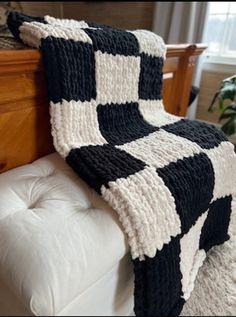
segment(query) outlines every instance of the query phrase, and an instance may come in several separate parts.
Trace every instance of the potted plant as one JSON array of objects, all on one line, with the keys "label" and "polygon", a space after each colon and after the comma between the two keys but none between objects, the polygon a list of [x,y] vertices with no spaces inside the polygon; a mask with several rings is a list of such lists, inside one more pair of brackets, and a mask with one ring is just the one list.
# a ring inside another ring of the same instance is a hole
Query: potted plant
[{"label": "potted plant", "polygon": [[[219,107],[220,113],[219,122],[225,119],[226,121],[221,127],[222,131],[227,135],[230,136],[236,133],[236,128],[235,126],[236,120],[236,75],[234,75],[230,77],[223,80],[221,84],[220,88],[216,93],[212,100],[211,104],[208,109],[209,112],[213,112],[215,110],[217,101],[218,101],[218,109]],[[225,103],[226,100],[230,100],[231,102],[230,104],[226,106]]]}]

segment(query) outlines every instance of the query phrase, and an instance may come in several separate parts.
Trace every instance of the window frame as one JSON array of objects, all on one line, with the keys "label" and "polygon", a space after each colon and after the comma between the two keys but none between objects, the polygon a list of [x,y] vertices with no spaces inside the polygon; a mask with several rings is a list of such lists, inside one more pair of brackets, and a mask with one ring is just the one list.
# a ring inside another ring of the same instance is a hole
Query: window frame
[{"label": "window frame", "polygon": [[[227,54],[224,48],[226,46],[227,40],[227,32],[229,31],[229,27],[230,23],[229,22],[229,17],[231,16],[235,16],[236,18],[236,12],[231,14],[230,9],[231,4],[229,1],[228,6],[226,13],[211,13],[211,9],[209,7],[208,14],[208,19],[206,23],[208,23],[209,18],[210,16],[225,15],[226,18],[223,32],[222,43],[217,53],[214,53],[207,50],[204,54],[206,58],[205,57],[205,62],[208,63],[214,63],[230,65],[236,65],[236,49],[235,52],[235,56]],[[206,31],[208,27],[209,26],[206,26],[205,35],[205,40],[206,38]],[[212,4],[210,1],[209,5],[211,6]],[[224,4],[224,2],[221,3]]]}]

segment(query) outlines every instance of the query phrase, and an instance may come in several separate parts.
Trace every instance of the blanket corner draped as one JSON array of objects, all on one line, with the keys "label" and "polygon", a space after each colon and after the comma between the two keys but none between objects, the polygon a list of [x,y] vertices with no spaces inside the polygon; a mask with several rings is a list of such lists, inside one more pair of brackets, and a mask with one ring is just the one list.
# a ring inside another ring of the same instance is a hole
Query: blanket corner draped
[{"label": "blanket corner draped", "polygon": [[232,190],[235,186],[236,159],[233,146],[226,138],[223,133],[212,125],[175,116],[167,113],[164,109],[161,92],[162,86],[162,69],[166,51],[164,42],[158,35],[146,30],[127,31],[95,23],[65,19],[57,19],[49,16],[41,17],[32,17],[12,11],[8,18],[8,25],[14,36],[29,46],[41,48],[46,72],[50,106],[52,132],[55,148],[77,174],[102,196],[117,212],[125,233],[127,234],[134,266],[135,280],[134,295],[136,316],[168,316],[179,315],[194,286],[194,281],[209,249],[227,240],[233,195]]}]

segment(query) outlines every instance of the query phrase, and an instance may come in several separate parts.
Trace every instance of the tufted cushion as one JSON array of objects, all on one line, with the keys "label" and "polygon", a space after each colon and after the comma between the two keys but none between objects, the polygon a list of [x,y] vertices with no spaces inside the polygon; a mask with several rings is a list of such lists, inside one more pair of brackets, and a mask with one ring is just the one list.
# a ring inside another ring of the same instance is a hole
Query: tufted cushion
[{"label": "tufted cushion", "polygon": [[0,175],[0,276],[23,302],[25,306],[30,308],[32,313],[38,315],[54,315],[61,310],[77,296],[82,293],[91,285],[105,274],[124,257],[128,250],[125,238],[119,226],[116,214],[95,192],[86,185],[58,155],[55,153],[38,160],[31,164],[20,167]]}]

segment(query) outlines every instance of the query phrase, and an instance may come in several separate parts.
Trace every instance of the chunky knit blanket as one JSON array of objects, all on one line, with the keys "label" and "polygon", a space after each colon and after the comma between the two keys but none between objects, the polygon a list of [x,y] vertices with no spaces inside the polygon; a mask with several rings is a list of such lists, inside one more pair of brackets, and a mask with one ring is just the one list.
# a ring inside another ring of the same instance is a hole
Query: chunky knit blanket
[{"label": "chunky knit blanket", "polygon": [[77,174],[101,195],[116,211],[127,235],[133,260],[135,276],[135,314],[141,316],[159,316],[178,315],[194,287],[194,281],[198,270],[211,247],[222,243],[229,238],[227,232],[231,214],[232,190],[236,180],[236,160],[233,145],[227,141],[223,133],[211,125],[174,116],[165,112],[161,98],[162,78],[162,68],[165,57],[165,46],[162,39],[154,33],[144,30],[127,31],[93,23],[63,19],[58,19],[48,16],[42,18],[31,17],[16,13],[10,13],[7,23],[14,36],[27,44],[41,49],[46,71],[50,103],[51,122],[55,148]]}]

